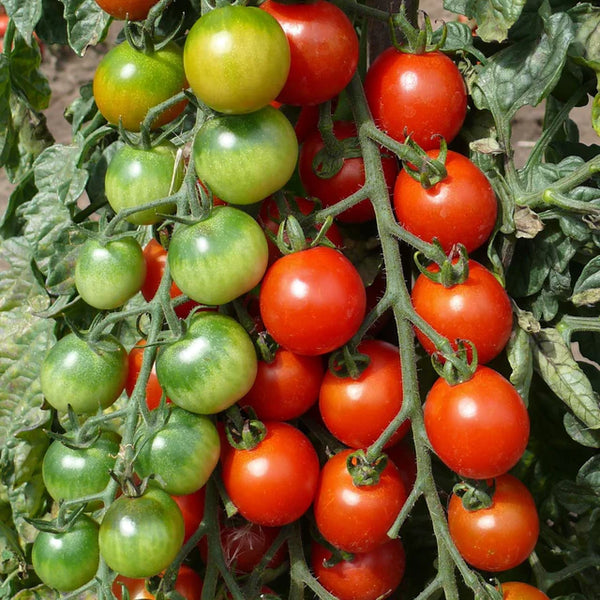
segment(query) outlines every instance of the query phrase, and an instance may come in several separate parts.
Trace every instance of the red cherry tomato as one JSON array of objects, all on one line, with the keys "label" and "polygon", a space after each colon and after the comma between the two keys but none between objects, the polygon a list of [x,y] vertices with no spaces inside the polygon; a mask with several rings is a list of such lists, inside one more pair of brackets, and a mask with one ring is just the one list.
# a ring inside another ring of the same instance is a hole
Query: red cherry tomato
[{"label": "red cherry tomato", "polygon": [[253,523],[272,527],[281,526],[296,520],[306,512],[313,501],[319,474],[319,461],[316,451],[305,434],[291,425],[283,422],[267,421],[265,424],[267,432],[263,440],[251,450],[230,448],[222,453],[222,476],[225,489],[242,516]]},{"label": "red cherry tomato", "polygon": [[526,448],[529,437],[529,418],[526,406],[513,385],[500,374],[485,366],[478,366],[472,378],[452,386],[441,376],[429,391],[424,407],[424,419],[426,431],[433,450],[448,467],[462,477],[476,479],[489,479],[506,473],[518,462]]},{"label": "red cherry tomato", "polygon": [[[460,339],[472,342],[477,350],[478,362],[483,365],[498,356],[505,346],[511,334],[513,319],[510,299],[506,291],[490,271],[474,260],[468,260],[469,274],[465,281],[447,288],[440,283],[433,282],[424,274],[419,275],[412,289],[411,298],[415,311],[439,333],[444,336],[456,347],[456,340]],[[429,354],[435,352],[435,345],[417,328],[416,334],[419,341]],[[436,265],[431,265],[428,270],[435,273],[440,270]]]},{"label": "red cherry tomato", "polygon": [[283,348],[277,348],[273,362],[259,361],[256,379],[250,391],[239,401],[239,405],[252,407],[260,420],[267,420],[286,421],[298,417],[305,412],[317,401],[319,390],[324,374],[324,367],[320,356],[304,356],[295,354]]},{"label": "red cherry tomato", "polygon": [[497,478],[491,507],[470,511],[465,508],[460,497],[455,494],[451,496],[448,509],[448,523],[451,537],[460,553],[469,564],[478,569],[494,572],[504,571],[515,567],[527,559],[536,545],[539,533],[539,519],[535,503],[527,487],[515,477],[508,473]]},{"label": "red cherry tomato", "polygon": [[451,59],[439,51],[416,54],[402,52],[391,46],[378,56],[367,71],[364,83],[365,92],[370,109],[376,124],[396,140],[404,142],[407,134],[425,150],[439,147],[441,135],[448,143],[456,137],[465,119],[467,107],[467,91],[461,73]]},{"label": "red cherry tomato", "polygon": [[[367,355],[371,361],[358,378],[341,377],[329,371],[324,375],[319,394],[319,407],[324,424],[335,437],[351,448],[365,448],[376,441],[400,410],[403,398],[402,387],[402,373],[398,347],[380,340],[365,340],[358,347],[358,352]],[[385,446],[393,445],[405,435],[409,428],[409,422],[405,421],[396,431],[388,441]]]},{"label": "red cherry tomato", "polygon": [[[300,179],[305,189],[309,195],[319,198],[325,207],[333,206],[360,189],[365,184],[365,175],[364,162],[362,156],[356,156],[345,158],[341,169],[331,177],[320,177],[315,170],[315,158],[320,163],[319,153],[325,146],[319,130],[315,129],[305,140],[300,151],[298,166]],[[361,223],[374,219],[375,215],[374,209],[369,199],[365,199],[335,217],[341,222],[350,223]],[[391,193],[398,170],[398,164],[394,155],[387,154],[382,157],[383,175]],[[335,121],[333,131],[337,140],[346,140],[357,136],[355,123],[348,121]]]},{"label": "red cherry tomato", "polygon": [[[128,355],[128,371],[125,389],[127,394],[131,397],[133,391],[141,370],[145,345],[147,340],[143,339],[138,340]],[[146,402],[149,409],[152,410],[158,407],[162,397],[163,391],[156,374],[155,365],[153,365],[146,386]]]},{"label": "red cherry tomato", "polygon": [[[201,596],[203,583],[201,577],[190,567],[186,565],[181,565],[179,569],[177,578],[174,589],[186,600],[200,600]],[[123,596],[123,586],[128,590],[130,600],[154,600],[155,596],[146,587],[146,579],[136,579],[118,575],[114,581],[112,587],[112,591],[118,600],[122,600]]]},{"label": "red cherry tomato", "polygon": [[185,533],[184,538],[184,544],[188,541],[191,536],[195,533],[204,517],[205,499],[205,488],[203,487],[195,492],[184,495],[172,495],[173,500],[177,503],[182,513],[184,520]]},{"label": "red cherry tomato", "polygon": [[417,470],[416,455],[411,441],[405,437],[396,444],[386,448],[385,452],[390,460],[395,464],[399,471],[406,490],[411,490],[414,486],[417,475]]},{"label": "red cherry tomato", "polygon": [[132,21],[140,21],[146,19],[150,8],[158,2],[158,0],[96,0],[96,3],[106,12],[115,18],[123,21],[127,18]]},{"label": "red cherry tomato", "polygon": [[326,566],[326,561],[331,558],[332,552],[321,544],[313,542],[311,546],[311,566],[313,572],[323,587],[340,600],[382,600],[389,597],[400,584],[404,575],[406,559],[404,548],[401,541],[397,538],[388,541],[368,552],[354,554],[351,560],[342,560],[331,566]]},{"label": "red cherry tomato", "polygon": [[348,449],[340,452],[331,457],[322,468],[313,508],[316,525],[324,539],[337,548],[352,553],[369,552],[390,539],[386,534],[394,522],[407,498],[407,493],[397,468],[389,460],[380,475],[379,482],[372,485],[355,485],[347,467],[347,461],[353,450]]},{"label": "red cherry tomato", "polygon": [[531,585],[521,582],[513,581],[511,582],[506,582],[502,583],[503,600],[549,600],[549,597],[539,589]]},{"label": "red cherry tomato", "polygon": [[[465,156],[449,150],[445,163],[447,173],[447,177],[427,190],[405,170],[401,171],[397,178],[394,186],[393,203],[398,222],[407,230],[427,242],[437,239],[447,254],[455,244],[463,244],[470,253],[484,244],[488,239],[495,225],[497,213],[497,200],[491,184],[481,170]],[[440,150],[434,149],[426,153],[432,158],[438,158]]]},{"label": "red cherry tomato", "polygon": [[277,99],[281,103],[295,105],[310,105],[319,104],[337,96],[349,83],[357,68],[359,52],[358,37],[351,22],[342,10],[326,0],[318,0],[308,3],[287,4],[267,0],[259,6],[277,19],[286,34],[290,46],[291,62],[288,78]]},{"label": "red cherry tomato", "polygon": [[260,312],[263,323],[275,341],[292,352],[305,355],[325,354],[345,344],[357,332],[364,317],[366,308],[366,292],[359,273],[350,261],[340,252],[331,248],[321,246],[293,253],[282,257],[269,267],[262,281],[260,293]]}]

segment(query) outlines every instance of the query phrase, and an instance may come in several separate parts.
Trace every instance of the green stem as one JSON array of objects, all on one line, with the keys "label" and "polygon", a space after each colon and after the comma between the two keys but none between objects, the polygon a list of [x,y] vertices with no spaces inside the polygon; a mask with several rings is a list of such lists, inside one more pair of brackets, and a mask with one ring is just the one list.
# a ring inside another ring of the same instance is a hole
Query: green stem
[{"label": "green stem", "polygon": [[556,328],[561,334],[567,344],[571,344],[572,335],[578,331],[595,332],[600,332],[600,317],[584,317],[569,315],[564,315],[557,324]]}]

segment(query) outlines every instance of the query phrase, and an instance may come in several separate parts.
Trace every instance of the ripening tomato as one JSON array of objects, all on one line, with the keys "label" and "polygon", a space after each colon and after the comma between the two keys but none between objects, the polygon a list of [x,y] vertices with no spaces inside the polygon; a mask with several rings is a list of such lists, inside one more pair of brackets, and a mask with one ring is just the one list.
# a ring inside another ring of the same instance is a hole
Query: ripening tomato
[{"label": "ripening tomato", "polygon": [[469,380],[451,386],[442,376],[436,381],[427,396],[424,406],[424,422],[428,438],[434,451],[447,466],[463,478],[480,479],[494,478],[507,472],[518,462],[526,448],[529,437],[529,416],[524,402],[512,384],[493,369],[480,365]]},{"label": "ripening tomato", "polygon": [[[319,391],[319,408],[323,421],[330,432],[338,439],[351,448],[365,448],[375,442],[401,409],[403,397],[402,388],[402,373],[398,347],[382,340],[366,340],[359,344],[357,351],[369,357],[369,363],[358,378],[342,377],[330,371],[325,374]],[[411,425],[405,420],[387,442],[386,447],[395,444],[405,435]]]},{"label": "ripening tomato", "polygon": [[309,509],[314,497],[319,475],[319,461],[316,451],[307,436],[298,429],[285,422],[266,421],[266,436],[253,449],[242,449],[228,448],[222,454],[222,476],[225,489],[242,516],[253,523],[271,527],[283,526],[298,519]]},{"label": "ripening tomato", "polygon": [[[146,338],[139,339],[128,354],[128,372],[125,390],[130,398],[137,382],[142,365],[144,353],[144,347],[146,343]],[[152,410],[158,407],[162,397],[163,391],[158,380],[156,373],[155,365],[153,364],[146,386],[146,390],[145,395],[148,408]]]},{"label": "ripening tomato", "polygon": [[340,452],[331,457],[322,468],[313,507],[315,522],[322,536],[332,545],[342,550],[353,553],[369,552],[391,539],[386,535],[406,501],[407,493],[398,470],[392,462],[388,461],[381,473],[378,482],[371,485],[355,485],[346,463],[354,450],[348,449]]},{"label": "ripening tomato", "polygon": [[140,21],[146,19],[149,11],[159,0],[95,0],[98,5],[107,13],[116,19],[123,20],[128,19],[132,21]]},{"label": "ripening tomato", "polygon": [[516,567],[528,558],[536,545],[539,533],[539,518],[534,500],[526,486],[515,477],[509,474],[505,474],[495,479],[495,489],[490,507],[476,510],[467,510],[463,505],[461,498],[455,494],[451,496],[448,508],[448,522],[450,534],[459,552],[468,563],[477,569],[494,572],[504,571]]},{"label": "ripening tomato", "polygon": [[368,68],[364,83],[365,94],[375,123],[392,138],[404,143],[407,135],[426,151],[440,146],[440,136],[449,142],[455,138],[463,124],[467,109],[467,90],[461,74],[454,62],[440,51],[436,51],[413,54],[390,47],[383,51]]},{"label": "ripening tomato", "polygon": [[268,362],[259,359],[257,375],[251,390],[238,402],[242,406],[248,406],[254,409],[257,416],[260,420],[271,420],[284,421],[293,419],[298,417],[308,410],[317,400],[321,383],[324,373],[324,367],[320,356],[305,356],[299,355],[282,348],[278,348],[272,361]]},{"label": "ripening tomato", "polygon": [[[344,159],[340,169],[330,177],[325,177],[322,172],[323,162],[322,157],[325,145],[319,130],[315,129],[306,139],[301,148],[299,157],[298,168],[300,179],[308,195],[318,198],[326,208],[332,206],[359,190],[365,184],[365,174],[364,161],[360,152],[355,124],[350,121],[334,121],[333,133],[338,140],[349,142],[354,139],[355,143],[350,155]],[[375,219],[375,211],[368,198],[335,216],[338,221],[346,223],[361,223]],[[381,161],[384,177],[390,193],[398,171],[398,163],[396,157],[391,154],[383,154]]]},{"label": "ripening tomato", "polygon": [[341,560],[330,566],[325,563],[332,557],[332,552],[324,546],[313,540],[311,547],[311,567],[314,574],[322,586],[339,600],[382,600],[389,597],[400,584],[404,575],[406,563],[406,558],[404,548],[400,539],[396,538],[388,541],[368,552],[354,554],[351,559]]},{"label": "ripening tomato", "polygon": [[204,518],[205,500],[205,486],[198,490],[189,494],[179,495],[170,495],[179,507],[184,519],[184,545],[196,531]]},{"label": "ripening tomato", "polygon": [[[121,122],[125,130],[138,131],[149,110],[174,96],[187,87],[183,65],[183,54],[181,48],[172,42],[153,52],[145,53],[135,49],[125,40],[107,52],[97,66],[93,80],[93,93],[99,111],[110,124],[117,125]],[[182,100],[161,113],[152,124],[152,129],[157,128],[173,120],[182,113],[188,100]]]},{"label": "ripening tomato", "polygon": [[[419,274],[410,294],[415,311],[439,333],[447,338],[456,348],[456,340],[468,340],[475,345],[479,364],[485,364],[500,354],[506,345],[511,334],[513,321],[511,302],[505,289],[488,269],[473,260],[468,261],[469,274],[464,282],[448,287],[430,280],[425,274]],[[431,355],[435,350],[435,346],[420,330],[416,329],[417,338],[427,352]],[[434,273],[440,270],[436,264],[427,268]]]},{"label": "ripening tomato", "polygon": [[[185,600],[200,600],[202,590],[203,582],[200,576],[189,566],[182,564],[179,568],[174,588]],[[126,577],[122,575],[118,575],[114,581],[112,587],[112,591],[118,600],[122,600],[123,596],[123,587],[127,590],[129,596],[129,600],[154,600],[155,596],[146,587],[147,579],[138,579]]]},{"label": "ripening tomato", "polygon": [[[406,230],[427,242],[437,239],[447,254],[455,244],[463,244],[469,254],[483,245],[488,239],[494,227],[497,215],[497,200],[492,186],[481,170],[465,156],[449,150],[445,163],[447,175],[442,181],[427,189],[404,169],[399,173],[394,186],[393,203],[397,220]],[[439,149],[428,150],[428,155],[435,160],[439,155]]]},{"label": "ripening tomato", "polygon": [[309,355],[325,354],[345,344],[358,330],[365,315],[366,305],[366,292],[359,273],[352,263],[340,251],[322,246],[300,251],[282,257],[269,267],[261,283],[260,296],[260,314],[265,327],[276,342],[287,349],[298,354]]},{"label": "ripening tomato", "polygon": [[503,595],[503,600],[549,600],[549,597],[539,589],[531,585],[522,582],[514,581],[509,582],[505,582],[501,584],[501,588]]},{"label": "ripening tomato", "polygon": [[281,103],[295,105],[306,105],[319,104],[337,96],[351,80],[357,68],[359,53],[358,37],[351,22],[344,12],[332,3],[325,0],[318,0],[307,3],[285,3],[267,0],[259,6],[278,20],[286,35],[290,46],[291,58],[289,73],[284,86],[276,99]]},{"label": "ripening tomato", "polygon": [[186,38],[183,57],[186,75],[192,89],[198,98],[215,111],[231,114],[251,113],[260,109],[276,98],[285,83],[290,67],[290,48],[285,34],[275,18],[256,7],[243,5],[229,5],[225,4],[203,14],[191,28]]}]

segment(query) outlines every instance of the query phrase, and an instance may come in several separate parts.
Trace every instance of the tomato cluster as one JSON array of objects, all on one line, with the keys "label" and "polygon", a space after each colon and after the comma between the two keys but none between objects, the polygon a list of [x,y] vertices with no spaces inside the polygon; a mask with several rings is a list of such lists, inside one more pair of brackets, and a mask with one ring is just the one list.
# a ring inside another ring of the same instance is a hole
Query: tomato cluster
[{"label": "tomato cluster", "polygon": [[[183,44],[166,40],[140,51],[130,36],[105,54],[92,83],[98,112],[120,137],[109,153],[104,182],[107,225],[80,245],[73,270],[74,301],[94,314],[88,331],[65,334],[49,351],[40,374],[43,396],[68,431],[46,453],[43,472],[47,492],[60,506],[60,528],[37,535],[32,562],[42,582],[63,592],[89,584],[101,563],[108,568],[115,597],[150,598],[163,583],[189,599],[200,597],[204,575],[223,564],[243,582],[253,582],[253,571],[279,576],[298,545],[291,532],[303,534],[314,588],[350,600],[388,598],[403,582],[407,557],[404,542],[395,531],[429,473],[429,453],[418,458],[412,445],[417,435],[462,486],[489,481],[493,491],[485,508],[465,508],[457,487],[448,504],[449,535],[466,562],[481,571],[504,571],[522,563],[535,547],[539,529],[535,505],[525,486],[509,472],[522,457],[529,440],[529,413],[515,387],[490,364],[502,354],[514,328],[511,299],[492,271],[467,255],[481,249],[493,234],[498,217],[496,195],[487,177],[466,156],[445,146],[458,136],[467,113],[467,89],[455,62],[441,51],[411,52],[392,47],[372,62],[364,78],[365,100],[380,135],[371,140],[347,113],[331,111],[351,82],[360,82],[358,29],[342,10],[326,0],[293,4],[268,0],[258,6],[222,5],[201,14],[186,32]],[[420,265],[400,314],[398,284],[382,270],[376,240],[383,216],[392,215],[394,236],[430,250],[431,264]],[[389,308],[413,325],[415,350],[429,356],[440,373],[421,407],[401,359],[404,350],[398,331],[375,326]],[[155,2],[98,2],[114,18],[141,22]],[[136,317],[136,341],[127,348],[112,333],[119,314]],[[364,148],[373,149],[382,191],[368,186],[372,168]],[[309,133],[300,135],[301,117],[318,105]],[[65,573],[56,567],[77,554],[81,570]],[[176,133],[192,120],[193,137]],[[179,570],[175,582],[168,569],[174,560]],[[69,512],[82,497],[82,513]]]}]

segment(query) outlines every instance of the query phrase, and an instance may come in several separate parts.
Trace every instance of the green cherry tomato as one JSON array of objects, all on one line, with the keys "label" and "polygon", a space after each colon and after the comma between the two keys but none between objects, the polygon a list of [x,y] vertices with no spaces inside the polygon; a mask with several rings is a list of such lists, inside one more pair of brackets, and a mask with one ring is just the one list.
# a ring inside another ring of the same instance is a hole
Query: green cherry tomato
[{"label": "green cherry tomato", "polygon": [[294,171],[298,155],[298,143],[294,129],[284,114],[271,106],[266,106],[255,112],[244,115],[222,115],[206,121],[200,129],[194,141],[192,152],[197,174],[213,193],[226,203],[242,205],[253,204],[265,198],[281,188],[288,182]]},{"label": "green cherry tomato", "polygon": [[239,114],[253,112],[268,104],[277,97],[287,78],[290,66],[290,49],[285,33],[275,18],[255,7],[239,6],[222,6],[204,14],[192,27],[186,39],[184,50],[184,66],[186,76],[194,93],[207,105],[218,112]]},{"label": "green cherry tomato", "polygon": [[141,247],[135,238],[129,236],[104,243],[98,240],[92,239],[87,240],[81,248],[75,266],[75,284],[78,292],[84,301],[92,307],[103,310],[108,310],[120,307],[137,293],[141,288],[144,282],[146,274],[146,265]]},{"label": "green cherry tomato", "polygon": [[161,489],[149,487],[140,497],[119,496],[108,508],[100,525],[99,536],[100,554],[111,569],[127,577],[144,578],[156,575],[166,568],[174,559],[182,545],[184,537],[184,522],[182,514],[177,504],[168,493]]},{"label": "green cherry tomato", "polygon": [[196,302],[209,305],[220,305],[231,301],[255,287],[260,281],[265,272],[268,261],[268,246],[264,232],[256,220],[246,213],[233,207],[220,206],[213,209],[209,217],[192,225],[181,226],[175,231],[169,244],[168,261],[172,278],[183,293]]},{"label": "green cherry tomato", "polygon": [[60,339],[50,350],[43,361],[40,374],[42,391],[48,403],[59,411],[65,412],[70,404],[76,413],[89,414],[96,412],[99,408],[104,409],[114,403],[124,389],[128,367],[126,350],[116,338],[107,336],[94,346],[72,333]]},{"label": "green cherry tomato", "polygon": [[[167,140],[149,149],[137,148],[127,145],[122,146],[115,154],[108,166],[105,178],[105,195],[116,214],[123,210],[133,208],[168,197],[179,189],[183,180],[185,168],[183,160],[179,159],[176,146]],[[175,202],[159,207],[142,210],[126,217],[127,221],[137,225],[149,225],[161,222],[165,217],[161,215],[174,213],[176,208]]]},{"label": "green cherry tomato", "polygon": [[33,567],[40,580],[48,586],[62,592],[72,591],[89,582],[95,575],[98,569],[99,559],[98,524],[87,515],[81,514],[67,531],[59,533],[44,531],[40,531],[33,544],[32,551],[32,561]]},{"label": "green cherry tomato", "polygon": [[[150,109],[174,96],[187,87],[183,64],[183,50],[173,42],[158,50],[146,53],[134,49],[128,42],[124,41],[107,52],[98,64],[93,80],[93,93],[99,111],[110,124],[117,125],[121,122],[126,130],[139,131],[141,124]],[[157,128],[175,119],[184,109],[187,101],[183,100],[162,112],[152,124],[152,128]]]},{"label": "green cherry tomato", "polygon": [[189,411],[201,414],[213,414],[226,409],[246,394],[254,382],[257,370],[257,358],[253,343],[245,329],[233,318],[215,312],[203,312],[194,316],[187,331],[182,338],[160,350],[156,362],[156,372],[161,385],[172,402]]},{"label": "green cherry tomato", "polygon": [[157,476],[156,480],[166,492],[172,495],[186,495],[197,491],[206,483],[218,462],[220,454],[220,439],[216,427],[208,417],[195,414],[176,406],[171,409],[169,418],[165,426],[154,434],[142,444],[136,462],[136,469],[141,478],[153,474]]},{"label": "green cherry tomato", "polygon": [[[86,447],[80,447],[70,446],[60,440],[56,440],[51,443],[43,458],[42,469],[43,481],[50,496],[56,501],[71,500],[102,492],[106,487],[110,479],[110,471],[113,467],[119,450],[120,442],[120,437],[116,432],[105,429],[95,441]],[[87,510],[95,510],[100,507],[100,502],[88,503]]]}]

